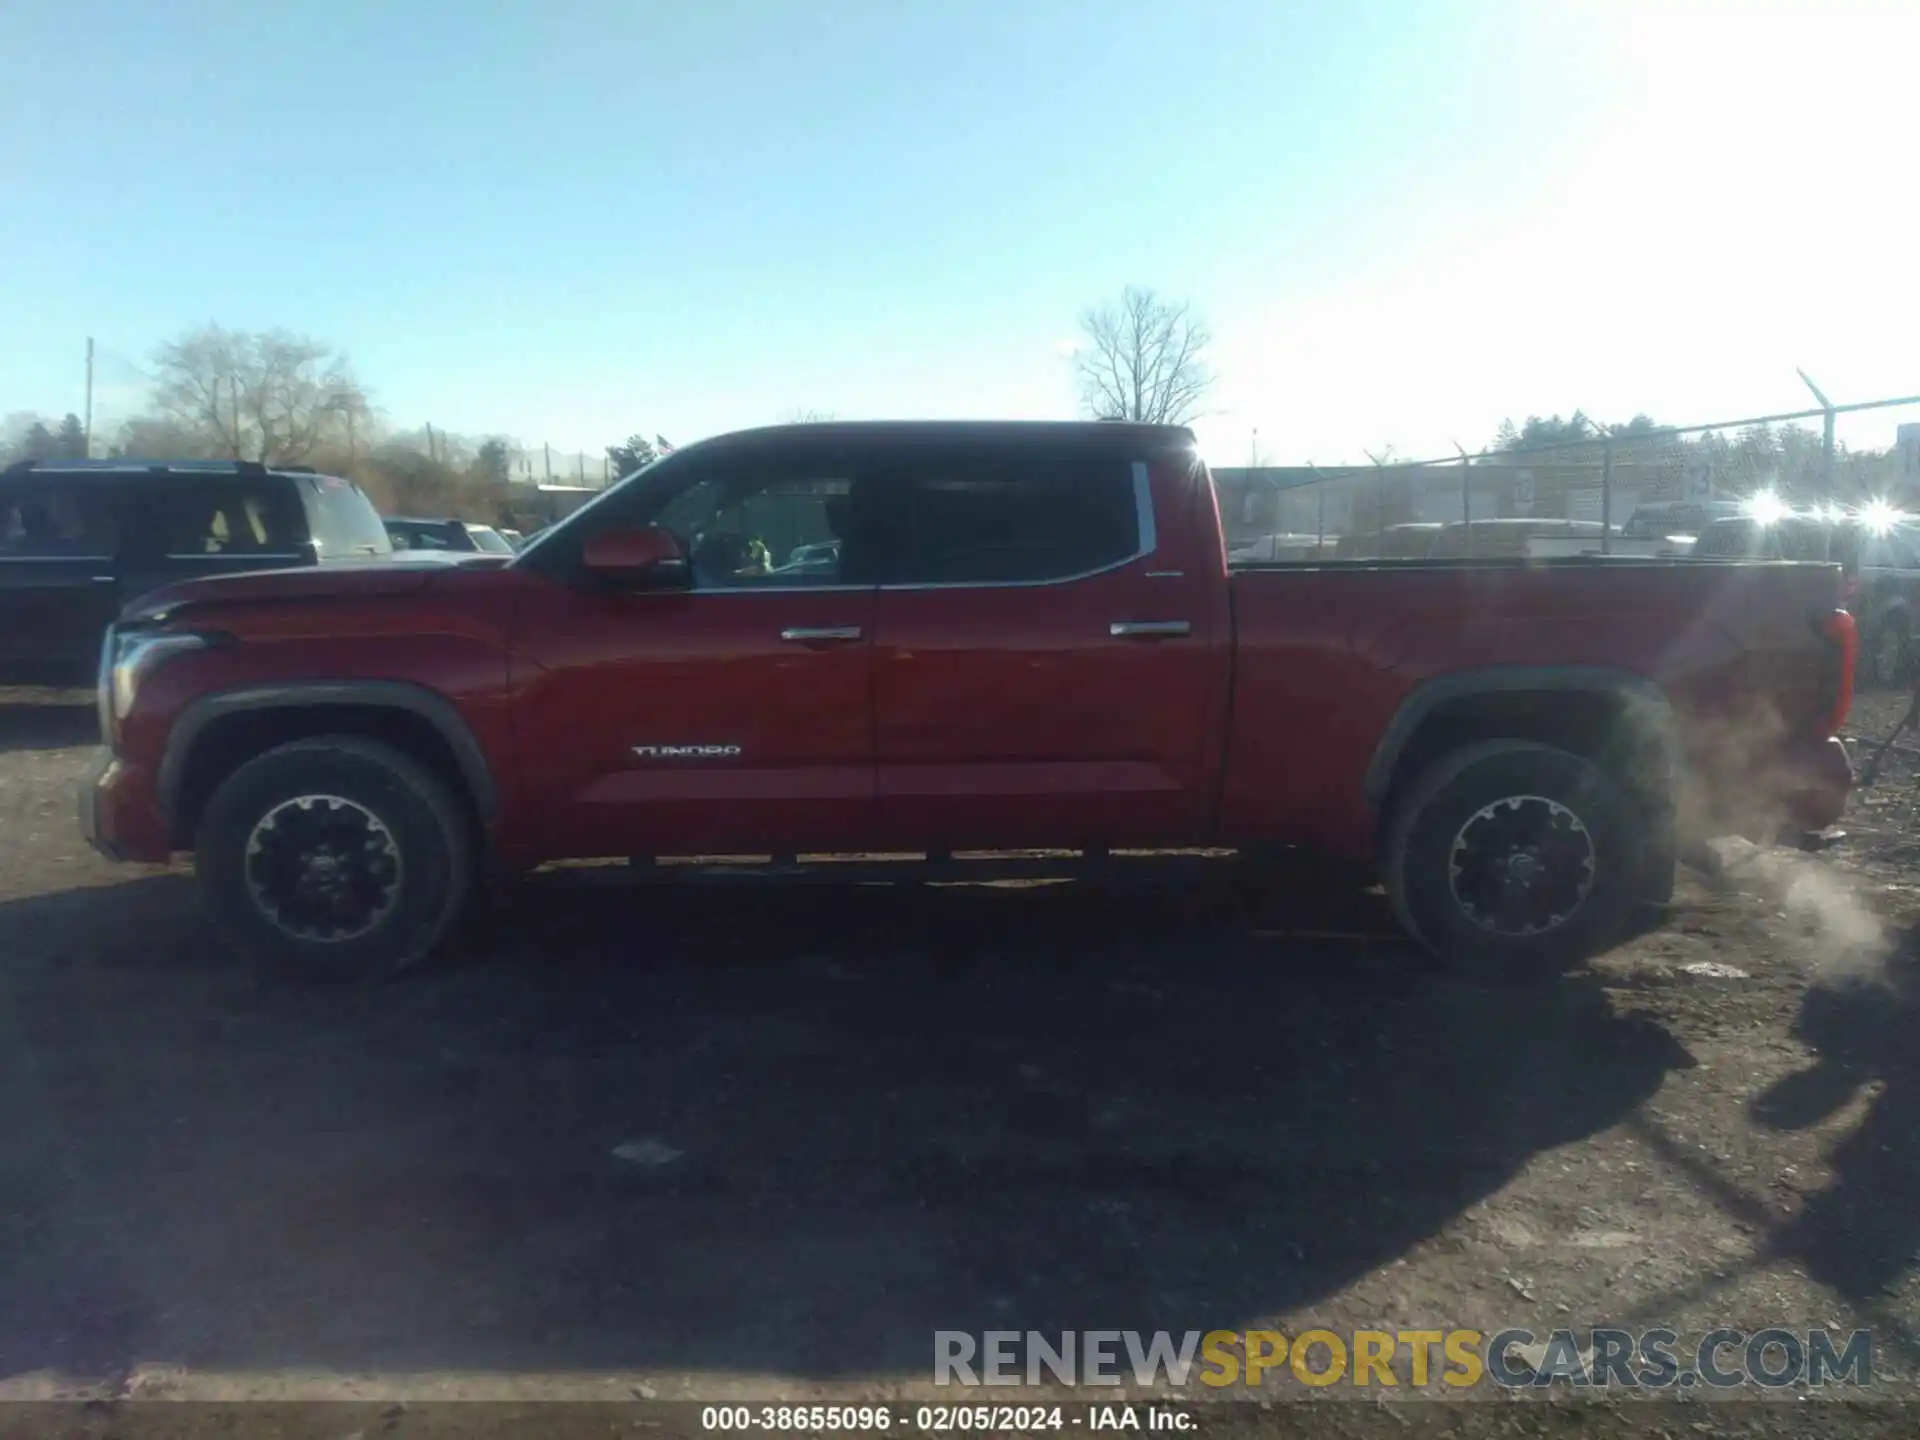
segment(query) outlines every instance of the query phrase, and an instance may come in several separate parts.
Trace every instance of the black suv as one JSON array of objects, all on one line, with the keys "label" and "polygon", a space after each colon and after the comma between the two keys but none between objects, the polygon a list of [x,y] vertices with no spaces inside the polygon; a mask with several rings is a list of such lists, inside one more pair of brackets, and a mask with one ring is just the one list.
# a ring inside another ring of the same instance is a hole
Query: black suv
[{"label": "black suv", "polygon": [[125,603],[176,579],[305,566],[391,555],[391,545],[375,507],[353,482],[300,468],[271,468],[252,462],[149,462],[144,461],[23,461],[0,471],[0,685],[80,686],[95,678],[103,633]]},{"label": "black suv", "polygon": [[1903,684],[1920,656],[1920,528],[1905,522],[1876,527],[1855,516],[1791,515],[1767,521],[1748,516],[1717,518],[1702,532],[1691,554],[1698,558],[1818,561],[1841,564],[1845,577],[1847,605],[1860,627],[1862,679],[1885,687]]}]

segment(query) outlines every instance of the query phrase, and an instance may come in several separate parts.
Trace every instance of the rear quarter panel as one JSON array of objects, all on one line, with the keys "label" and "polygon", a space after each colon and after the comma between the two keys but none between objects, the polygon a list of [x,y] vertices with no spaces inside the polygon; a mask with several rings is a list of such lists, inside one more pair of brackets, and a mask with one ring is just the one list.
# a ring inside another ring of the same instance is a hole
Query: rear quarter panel
[{"label": "rear quarter panel", "polygon": [[1364,796],[1367,771],[1395,713],[1427,682],[1463,671],[1504,667],[1593,667],[1652,682],[1672,701],[1680,746],[1687,761],[1724,772],[1730,760],[1762,764],[1787,737],[1819,728],[1830,697],[1822,647],[1809,618],[1839,603],[1839,574],[1835,567],[1607,561],[1536,565],[1435,565],[1242,568],[1230,574],[1236,626],[1234,685],[1220,831],[1230,843],[1271,840],[1307,843],[1364,858],[1374,849],[1377,815]]}]

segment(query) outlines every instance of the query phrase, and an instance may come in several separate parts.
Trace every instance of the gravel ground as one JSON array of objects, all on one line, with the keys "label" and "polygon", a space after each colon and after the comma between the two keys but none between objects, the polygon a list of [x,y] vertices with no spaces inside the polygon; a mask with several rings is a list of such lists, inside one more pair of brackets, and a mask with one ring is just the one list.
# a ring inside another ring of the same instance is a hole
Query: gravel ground
[{"label": "gravel ground", "polygon": [[[1739,851],[1718,883],[1688,878],[1669,921],[1556,987],[1500,991],[1442,979],[1390,939],[1379,899],[1221,865],[1116,884],[792,887],[749,882],[629,891],[560,872],[529,880],[422,974],[354,993],[263,982],[223,954],[196,913],[188,874],[105,865],[79,842],[72,795],[94,751],[85,710],[0,706],[0,1027],[0,1396],[267,1398],[831,1397],[919,1392],[938,1330],[1644,1327],[1872,1329],[1878,1397],[1914,1395],[1920,1356],[1920,1046],[1912,1045],[1920,912],[1920,742],[1902,747],[1825,856]],[[1845,1414],[1834,1405],[1761,1408],[1767,1433],[1821,1434]],[[1906,697],[1865,697],[1852,722],[1862,736],[1890,729]],[[1551,1399],[1529,1408],[1528,1433],[1561,1433]]]}]

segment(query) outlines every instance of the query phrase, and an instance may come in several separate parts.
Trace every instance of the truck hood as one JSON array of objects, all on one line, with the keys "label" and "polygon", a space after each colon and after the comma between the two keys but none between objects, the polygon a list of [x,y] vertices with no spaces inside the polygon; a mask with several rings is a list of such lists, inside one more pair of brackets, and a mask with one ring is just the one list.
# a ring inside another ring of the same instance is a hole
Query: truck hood
[{"label": "truck hood", "polygon": [[369,600],[419,593],[452,570],[500,570],[512,557],[488,554],[456,555],[434,553],[344,562],[310,567],[238,573],[179,582],[162,587],[126,604],[121,613],[121,623],[157,623],[186,612],[237,605],[340,600]]}]

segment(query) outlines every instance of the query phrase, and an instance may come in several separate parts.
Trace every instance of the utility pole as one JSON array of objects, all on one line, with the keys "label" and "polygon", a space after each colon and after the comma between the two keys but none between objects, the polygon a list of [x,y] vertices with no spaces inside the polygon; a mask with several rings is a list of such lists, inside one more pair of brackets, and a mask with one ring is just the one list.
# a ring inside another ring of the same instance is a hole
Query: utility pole
[{"label": "utility pole", "polygon": [[550,443],[543,442],[544,471],[546,483],[550,485],[552,481],[552,471]]},{"label": "utility pole", "polygon": [[1461,487],[1462,520],[1465,527],[1464,536],[1465,553],[1468,559],[1473,555],[1473,540],[1470,485],[1471,479],[1471,460],[1469,455],[1456,439],[1454,444],[1461,457],[1462,474]]},{"label": "utility pole", "polygon": [[1386,498],[1384,460],[1369,451],[1362,451],[1376,468],[1376,558],[1384,558],[1385,543],[1384,538],[1386,526]]},{"label": "utility pole", "polygon": [[90,335],[86,340],[85,409],[83,425],[84,445],[83,458],[91,459],[91,435],[93,400],[95,353],[95,341]]},{"label": "utility pole", "polygon": [[1316,560],[1325,558],[1322,553],[1325,545],[1325,493],[1327,478],[1318,469],[1317,465],[1309,459],[1307,468],[1317,477],[1314,486],[1316,501],[1316,539],[1315,556]]},{"label": "utility pole", "polygon": [[1612,508],[1613,437],[1610,432],[1603,431],[1602,506],[1602,555],[1612,554]]},{"label": "utility pole", "polygon": [[426,422],[425,430],[430,462],[437,462],[437,456],[435,448],[435,440],[433,428],[430,422]]}]

